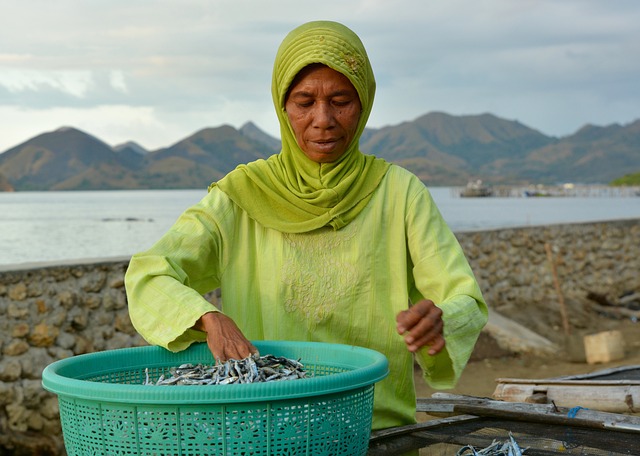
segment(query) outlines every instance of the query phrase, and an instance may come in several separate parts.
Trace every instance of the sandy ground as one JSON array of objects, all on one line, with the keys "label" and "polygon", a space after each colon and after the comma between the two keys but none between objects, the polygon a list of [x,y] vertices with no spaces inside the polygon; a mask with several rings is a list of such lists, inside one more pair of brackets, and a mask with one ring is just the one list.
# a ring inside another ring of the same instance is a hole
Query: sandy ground
[{"label": "sandy ground", "polygon": [[[481,360],[469,362],[458,384],[454,389],[445,391],[449,393],[487,397],[492,397],[497,384],[496,378],[523,378],[538,379],[568,375],[589,373],[604,369],[629,365],[640,365],[640,322],[635,323],[630,320],[623,320],[607,326],[613,329],[617,329],[622,332],[625,344],[625,358],[607,363],[587,364],[586,361],[578,362],[571,360],[568,355],[561,352],[554,356],[545,358],[529,356],[486,357]],[[416,387],[418,397],[429,397],[436,391],[428,387],[420,377],[420,372],[416,370]],[[417,418],[430,418],[426,416]]]}]

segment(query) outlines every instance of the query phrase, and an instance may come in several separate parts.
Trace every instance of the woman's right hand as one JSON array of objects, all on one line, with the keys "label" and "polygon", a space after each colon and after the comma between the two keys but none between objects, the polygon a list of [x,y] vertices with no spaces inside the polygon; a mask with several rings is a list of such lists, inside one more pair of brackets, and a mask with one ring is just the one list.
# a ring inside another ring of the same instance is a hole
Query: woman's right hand
[{"label": "woman's right hand", "polygon": [[397,315],[397,329],[398,333],[404,336],[405,342],[410,352],[415,352],[424,346],[429,346],[428,353],[433,356],[440,352],[446,345],[443,333],[444,324],[442,318],[443,311],[435,305],[433,301],[425,299],[419,301],[408,309],[401,312]]},{"label": "woman's right hand", "polygon": [[220,312],[208,312],[199,319],[194,326],[194,329],[200,330],[206,332],[206,337],[208,346],[216,362],[223,362],[229,359],[243,359],[253,354],[258,354],[258,350],[244,335],[232,319]]}]

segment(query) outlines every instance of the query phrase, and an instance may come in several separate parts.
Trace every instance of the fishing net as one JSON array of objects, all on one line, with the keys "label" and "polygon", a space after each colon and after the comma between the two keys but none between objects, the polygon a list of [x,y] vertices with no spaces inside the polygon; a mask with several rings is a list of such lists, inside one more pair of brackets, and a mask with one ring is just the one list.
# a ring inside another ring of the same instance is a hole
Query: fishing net
[{"label": "fishing net", "polygon": [[[379,439],[373,438],[370,445],[368,456],[412,455],[429,456],[454,456],[466,446],[471,446],[479,452],[497,441],[506,442],[511,435],[523,451],[523,456],[576,455],[607,456],[632,455],[640,455],[640,433],[612,431],[594,428],[584,428],[488,418],[469,418],[456,421],[441,420],[442,426],[436,420],[432,427],[409,434]],[[479,453],[490,456],[504,453]]]}]

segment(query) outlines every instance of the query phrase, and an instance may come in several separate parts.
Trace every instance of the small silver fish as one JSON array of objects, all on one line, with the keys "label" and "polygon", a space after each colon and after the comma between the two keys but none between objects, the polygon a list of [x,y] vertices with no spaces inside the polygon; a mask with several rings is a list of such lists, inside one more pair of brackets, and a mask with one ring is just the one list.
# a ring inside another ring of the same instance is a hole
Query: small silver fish
[{"label": "small silver fish", "polygon": [[230,360],[210,366],[187,363],[169,369],[169,376],[161,375],[155,383],[149,379],[149,372],[146,368],[144,385],[221,385],[239,383],[249,383],[275,381],[290,380],[306,378],[308,374],[300,360],[296,360],[270,355],[261,356],[253,355],[241,360]]},{"label": "small silver fish", "polygon": [[472,445],[467,445],[461,448],[456,454],[456,456],[523,456],[527,449],[521,449],[510,432],[509,435],[509,440],[502,442],[494,440],[492,444],[486,448],[477,450]]}]

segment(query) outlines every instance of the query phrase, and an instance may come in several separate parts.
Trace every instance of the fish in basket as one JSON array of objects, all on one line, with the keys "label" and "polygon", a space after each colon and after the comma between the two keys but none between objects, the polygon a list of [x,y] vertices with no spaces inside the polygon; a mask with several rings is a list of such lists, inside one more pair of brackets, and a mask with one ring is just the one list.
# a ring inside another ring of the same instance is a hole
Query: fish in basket
[{"label": "fish in basket", "polygon": [[[65,446],[68,456],[105,455],[315,455],[361,456],[366,455],[371,431],[374,385],[388,375],[388,362],[384,355],[373,350],[348,345],[283,341],[254,341],[254,345],[263,353],[299,362],[304,366],[304,376],[293,381],[223,382],[216,384],[182,384],[159,386],[157,380],[171,378],[185,364],[208,366],[215,364],[206,343],[195,344],[182,352],[173,353],[156,346],[138,347],[84,354],[54,362],[45,368],[42,382],[45,389],[57,395]],[[231,363],[228,369],[236,371],[235,378],[247,373]]]}]

